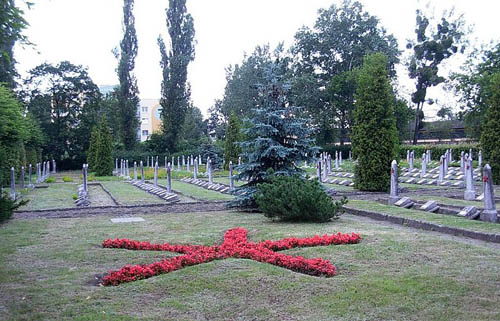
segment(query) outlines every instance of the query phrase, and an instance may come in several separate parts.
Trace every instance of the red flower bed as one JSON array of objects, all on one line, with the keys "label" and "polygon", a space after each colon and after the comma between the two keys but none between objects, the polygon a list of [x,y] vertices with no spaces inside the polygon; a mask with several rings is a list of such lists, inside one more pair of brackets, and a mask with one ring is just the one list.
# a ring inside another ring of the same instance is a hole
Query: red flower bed
[{"label": "red flower bed", "polygon": [[274,252],[299,247],[305,247],[359,243],[361,239],[360,235],[355,233],[347,234],[342,233],[306,238],[287,238],[277,241],[266,240],[258,243],[248,242],[246,229],[240,228],[234,228],[225,232],[223,245],[217,246],[186,245],[156,244],[125,239],[108,239],[103,242],[102,246],[106,248],[119,248],[133,250],[168,251],[184,254],[180,256],[166,259],[147,265],[127,265],[118,271],[110,271],[102,280],[102,285],[117,285],[121,283],[134,281],[177,270],[187,266],[205,263],[215,260],[231,257],[250,259],[283,267],[301,273],[318,276],[335,276],[335,268],[329,261],[318,258],[309,259],[299,256],[292,256]]}]

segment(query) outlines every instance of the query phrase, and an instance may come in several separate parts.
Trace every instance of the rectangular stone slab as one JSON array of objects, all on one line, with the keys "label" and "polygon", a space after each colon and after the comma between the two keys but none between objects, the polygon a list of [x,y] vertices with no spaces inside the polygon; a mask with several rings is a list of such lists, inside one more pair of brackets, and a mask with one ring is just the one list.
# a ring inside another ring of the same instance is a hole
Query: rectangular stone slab
[{"label": "rectangular stone slab", "polygon": [[114,223],[122,223],[139,222],[144,222],[145,220],[141,217],[124,217],[122,218],[113,218],[110,220]]}]

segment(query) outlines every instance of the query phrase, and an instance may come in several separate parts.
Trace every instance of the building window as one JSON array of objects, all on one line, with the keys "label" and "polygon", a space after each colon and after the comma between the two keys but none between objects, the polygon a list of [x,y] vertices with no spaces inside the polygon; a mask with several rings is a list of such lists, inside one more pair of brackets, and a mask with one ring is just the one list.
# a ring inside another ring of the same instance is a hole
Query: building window
[{"label": "building window", "polygon": [[143,106],[142,108],[142,112],[145,113],[149,112],[148,111],[148,107],[147,106]]},{"label": "building window", "polygon": [[148,124],[149,123],[149,119],[147,118],[142,118],[141,120],[141,124]]},{"label": "building window", "polygon": [[142,130],[142,136],[148,136],[149,134],[148,130]]}]

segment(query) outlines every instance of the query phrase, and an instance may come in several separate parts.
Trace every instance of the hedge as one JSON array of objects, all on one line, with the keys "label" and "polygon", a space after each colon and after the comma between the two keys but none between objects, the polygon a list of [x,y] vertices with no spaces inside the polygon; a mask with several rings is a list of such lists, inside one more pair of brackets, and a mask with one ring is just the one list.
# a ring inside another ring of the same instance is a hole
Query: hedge
[{"label": "hedge", "polygon": [[469,154],[469,150],[472,149],[473,155],[474,160],[477,160],[477,156],[481,146],[477,143],[466,143],[462,144],[450,144],[428,145],[400,145],[400,158],[406,160],[407,150],[414,151],[415,155],[415,159],[419,159],[428,149],[431,151],[431,160],[439,161],[441,155],[444,155],[447,149],[451,149],[452,153],[453,160],[459,160],[462,151]]}]

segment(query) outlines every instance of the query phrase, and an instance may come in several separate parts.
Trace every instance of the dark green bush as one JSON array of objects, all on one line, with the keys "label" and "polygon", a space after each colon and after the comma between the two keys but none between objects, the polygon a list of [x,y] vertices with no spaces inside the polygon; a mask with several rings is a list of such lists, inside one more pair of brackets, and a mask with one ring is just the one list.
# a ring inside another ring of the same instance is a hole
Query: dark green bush
[{"label": "dark green bush", "polygon": [[488,109],[486,113],[486,116],[483,120],[481,139],[481,144],[484,154],[485,163],[489,163],[492,169],[492,172],[494,184],[500,184],[500,104],[500,71],[491,76],[490,85],[491,97],[488,98]]},{"label": "dark green bush", "polygon": [[400,156],[402,160],[406,160],[406,156],[407,150],[413,150],[415,153],[415,159],[421,158],[422,154],[426,152],[429,149],[431,152],[431,159],[434,160],[439,161],[441,155],[444,155],[447,149],[452,149],[452,155],[454,160],[459,160],[462,151],[468,153],[471,148],[473,152],[474,159],[477,160],[477,156],[480,149],[479,144],[475,143],[463,143],[461,144],[440,144],[434,145],[430,144],[426,145],[401,145],[400,150]]},{"label": "dark green bush", "polygon": [[345,200],[334,202],[325,192],[316,180],[312,181],[306,180],[296,176],[292,177],[288,176],[272,176],[269,183],[258,184],[258,189],[255,199],[259,209],[263,212],[266,217],[273,218],[278,218],[284,221],[302,221],[325,222],[338,217],[342,210],[342,205],[348,202]]}]

